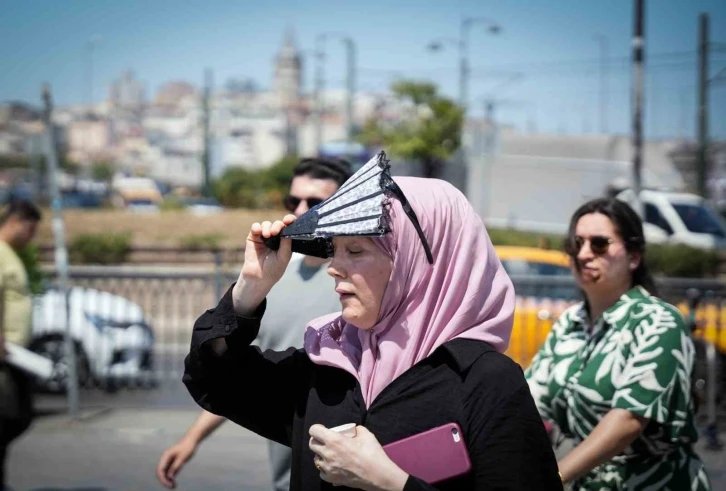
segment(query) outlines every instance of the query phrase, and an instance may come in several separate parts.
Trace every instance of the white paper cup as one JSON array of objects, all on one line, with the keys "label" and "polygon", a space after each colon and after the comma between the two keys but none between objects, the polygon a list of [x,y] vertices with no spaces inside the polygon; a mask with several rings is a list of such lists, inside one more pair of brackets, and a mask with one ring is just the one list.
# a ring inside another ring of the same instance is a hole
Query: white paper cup
[{"label": "white paper cup", "polygon": [[354,423],[350,423],[342,425],[329,429],[345,436],[353,438],[357,436],[356,427],[357,425]]}]

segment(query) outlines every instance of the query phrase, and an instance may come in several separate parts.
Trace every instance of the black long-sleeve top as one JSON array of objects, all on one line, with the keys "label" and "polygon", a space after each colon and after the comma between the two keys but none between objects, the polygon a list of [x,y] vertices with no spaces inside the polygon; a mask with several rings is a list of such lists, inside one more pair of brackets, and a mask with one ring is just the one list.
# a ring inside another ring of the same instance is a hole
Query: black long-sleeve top
[{"label": "black long-sleeve top", "polygon": [[[456,422],[462,429],[473,469],[466,475],[432,486],[411,475],[404,490],[562,490],[554,453],[519,366],[484,342],[462,339],[453,339],[389,384],[367,409],[357,379],[342,369],[314,364],[303,350],[289,349],[283,352],[261,351],[249,344],[256,338],[266,306],[265,302],[248,318],[234,313],[230,288],[216,308],[205,312],[194,325],[190,352],[185,361],[184,382],[192,396],[202,408],[225,417],[262,436],[292,448],[291,491],[341,490],[321,480],[308,445],[310,427],[315,424],[333,427],[347,423],[363,424],[384,445],[447,423]],[[228,348],[221,357],[210,349],[208,341],[225,337]]]}]

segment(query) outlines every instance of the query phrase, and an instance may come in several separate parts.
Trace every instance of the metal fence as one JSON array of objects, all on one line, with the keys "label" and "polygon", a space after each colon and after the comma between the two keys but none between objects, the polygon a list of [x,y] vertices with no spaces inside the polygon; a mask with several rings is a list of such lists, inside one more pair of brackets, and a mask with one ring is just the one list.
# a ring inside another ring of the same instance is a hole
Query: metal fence
[{"label": "metal fence", "polygon": [[[147,389],[180,382],[184,357],[188,351],[192,326],[197,317],[207,309],[214,307],[228,285],[235,281],[238,273],[226,272],[219,268],[113,267],[90,266],[71,267],[69,302],[72,334],[76,348],[80,387],[115,391],[119,388]],[[33,349],[52,358],[63,367],[64,355],[59,341],[64,333],[64,311],[61,295],[51,288],[48,292],[36,298],[34,304]],[[57,371],[56,378],[40,388],[50,392],[62,391],[67,373],[62,369]]]},{"label": "metal fence", "polygon": [[[72,326],[80,361],[88,365],[81,367],[85,386],[115,389],[121,386],[143,390],[179,382],[183,369],[183,360],[188,350],[193,322],[204,310],[214,307],[225,290],[237,277],[239,271],[225,271],[221,267],[200,269],[117,267],[72,267],[70,277],[74,292],[80,293],[74,308],[92,313],[71,317],[81,326]],[[720,401],[723,373],[721,359],[726,351],[726,283],[713,280],[687,279],[663,279],[658,282],[659,296],[679,307],[689,321],[695,322],[694,336],[697,341],[696,379],[703,381],[699,389],[715,415],[715,407]],[[512,276],[518,298],[512,341],[507,354],[524,367],[528,365],[560,313],[580,298],[578,289],[571,278],[546,276]],[[35,320],[36,339],[48,338],[41,325],[56,314],[46,308],[42,318]],[[144,316],[142,322],[128,316],[135,308]],[[695,291],[701,295],[696,309],[691,309]],[[309,319],[300,319],[301,324]]]}]

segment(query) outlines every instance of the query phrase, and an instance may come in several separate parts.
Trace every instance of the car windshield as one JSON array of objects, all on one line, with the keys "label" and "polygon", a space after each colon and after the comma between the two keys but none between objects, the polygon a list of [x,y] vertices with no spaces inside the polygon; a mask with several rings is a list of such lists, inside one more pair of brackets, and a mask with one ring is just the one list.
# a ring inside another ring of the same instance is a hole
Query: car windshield
[{"label": "car windshield", "polygon": [[712,211],[705,207],[700,205],[682,204],[674,204],[673,206],[689,231],[694,233],[707,234],[722,238],[726,238],[726,232],[719,220]]}]

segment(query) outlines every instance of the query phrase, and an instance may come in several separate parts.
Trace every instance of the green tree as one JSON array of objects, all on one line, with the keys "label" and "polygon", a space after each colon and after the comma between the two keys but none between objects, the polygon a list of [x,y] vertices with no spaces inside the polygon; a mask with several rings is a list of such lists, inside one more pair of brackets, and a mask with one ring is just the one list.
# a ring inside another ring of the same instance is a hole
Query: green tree
[{"label": "green tree", "polygon": [[72,175],[78,175],[80,172],[80,164],[76,162],[69,160],[62,156],[59,160],[59,165],[60,169]]},{"label": "green tree", "polygon": [[213,193],[216,199],[225,207],[240,207],[247,205],[244,203],[240,202],[240,191],[250,188],[252,183],[252,173],[242,168],[228,168],[219,179],[213,183]]},{"label": "green tree", "polygon": [[96,180],[101,181],[110,181],[113,176],[114,168],[112,164],[108,162],[99,162],[93,164],[91,168],[91,177]]},{"label": "green tree", "polygon": [[0,169],[24,169],[29,167],[29,160],[27,156],[0,155]]},{"label": "green tree", "polygon": [[400,120],[392,123],[383,122],[372,119],[367,122],[359,137],[360,141],[369,146],[382,146],[392,154],[405,158],[417,160],[422,163],[424,177],[438,177],[442,163],[452,157],[461,144],[461,137],[465,111],[452,100],[440,95],[435,84],[427,82],[399,81],[392,86],[393,93],[408,109]]},{"label": "green tree", "polygon": [[286,156],[281,159],[272,166],[264,170],[264,182],[263,186],[266,191],[280,190],[281,189],[286,192],[291,180],[294,167],[296,166],[299,161],[298,156]]},{"label": "green tree", "polygon": [[281,198],[287,191],[294,167],[299,160],[295,157],[285,157],[269,168],[257,170],[248,170],[241,168],[230,168],[225,171],[222,176],[213,183],[213,192],[216,199],[225,207],[266,208],[281,205]]}]

